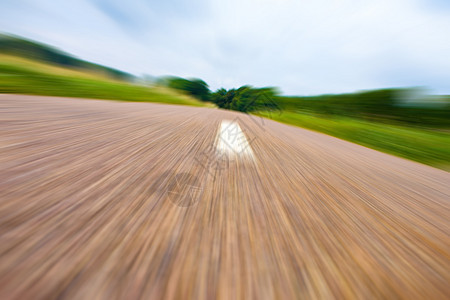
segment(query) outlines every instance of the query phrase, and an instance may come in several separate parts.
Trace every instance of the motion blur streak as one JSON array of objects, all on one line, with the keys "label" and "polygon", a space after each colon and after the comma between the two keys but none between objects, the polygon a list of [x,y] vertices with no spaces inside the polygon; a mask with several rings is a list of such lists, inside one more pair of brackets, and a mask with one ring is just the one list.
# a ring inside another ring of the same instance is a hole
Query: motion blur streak
[{"label": "motion blur streak", "polygon": [[[152,104],[25,96],[0,95],[1,126],[0,145],[0,299],[158,299],[162,298],[233,299],[329,299],[333,298],[444,299],[450,295],[449,173],[382,153],[321,134],[269,121],[259,124],[248,115],[220,110]],[[214,144],[221,121],[237,119],[250,143],[259,164],[241,160],[231,160],[226,168],[212,170],[206,156],[199,156]],[[176,205],[177,199],[168,201],[166,188],[177,174],[188,174],[177,177],[175,196],[179,194],[181,181],[188,179],[199,198],[183,206]]]}]

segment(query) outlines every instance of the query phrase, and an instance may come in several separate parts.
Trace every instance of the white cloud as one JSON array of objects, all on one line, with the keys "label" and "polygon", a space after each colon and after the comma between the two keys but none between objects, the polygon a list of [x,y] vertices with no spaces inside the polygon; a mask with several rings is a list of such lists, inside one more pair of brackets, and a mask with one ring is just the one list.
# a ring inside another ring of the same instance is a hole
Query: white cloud
[{"label": "white cloud", "polygon": [[176,0],[159,3],[154,0],[115,1],[93,0],[52,1],[48,0],[28,0],[28,4],[8,4],[0,11],[0,27],[5,31],[19,34],[55,45],[81,57],[139,74],[195,76],[205,79],[214,89],[223,86],[229,88],[249,83],[257,86],[276,85],[289,94],[309,94],[339,92],[394,86],[426,85],[440,93],[450,93],[450,59],[446,58],[450,50],[450,11],[425,5],[422,0],[327,0],[302,1],[286,0],[258,0],[198,1]]}]

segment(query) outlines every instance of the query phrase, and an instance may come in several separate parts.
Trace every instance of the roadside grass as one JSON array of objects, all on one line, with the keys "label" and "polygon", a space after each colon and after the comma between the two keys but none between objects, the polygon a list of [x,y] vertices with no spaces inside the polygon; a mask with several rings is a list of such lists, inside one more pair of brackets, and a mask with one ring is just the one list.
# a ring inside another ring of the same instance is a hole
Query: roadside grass
[{"label": "roadside grass", "polygon": [[293,112],[285,111],[280,114],[271,114],[267,112],[260,112],[258,115],[265,117],[284,123],[302,127],[327,134],[374,149],[425,164],[448,171],[450,170],[450,133],[446,131],[420,128],[409,126],[397,125],[368,121],[346,117],[328,117],[317,115],[305,114],[301,112]]},{"label": "roadside grass", "polygon": [[0,93],[7,93],[54,96],[104,99],[127,101],[144,102],[154,102],[170,104],[197,106],[212,106],[208,103],[204,103],[193,98],[162,87],[152,87],[119,81],[108,77],[103,74],[72,69],[68,69],[53,65],[41,63],[33,60],[7,55],[0,54]]}]

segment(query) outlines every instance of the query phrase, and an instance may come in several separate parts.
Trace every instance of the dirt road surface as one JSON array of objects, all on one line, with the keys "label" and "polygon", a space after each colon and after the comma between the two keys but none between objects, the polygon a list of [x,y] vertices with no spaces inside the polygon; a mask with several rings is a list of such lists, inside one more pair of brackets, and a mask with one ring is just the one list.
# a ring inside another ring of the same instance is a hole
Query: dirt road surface
[{"label": "dirt road surface", "polygon": [[[321,134],[242,114],[214,109],[140,103],[10,95],[0,95],[0,299],[341,299],[448,299],[450,292],[450,173],[392,156]],[[234,138],[246,138],[237,147]]]}]

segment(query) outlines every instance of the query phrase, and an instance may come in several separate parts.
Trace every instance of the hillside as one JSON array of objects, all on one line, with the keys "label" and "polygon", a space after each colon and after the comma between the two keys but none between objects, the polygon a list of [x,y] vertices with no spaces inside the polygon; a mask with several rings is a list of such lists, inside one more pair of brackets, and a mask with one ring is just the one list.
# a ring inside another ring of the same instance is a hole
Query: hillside
[{"label": "hillside", "polygon": [[119,70],[82,60],[53,47],[33,41],[10,35],[0,34],[0,53],[27,58],[46,63],[54,64],[63,67],[100,73],[112,78],[122,80],[131,80],[135,77],[128,73]]}]

